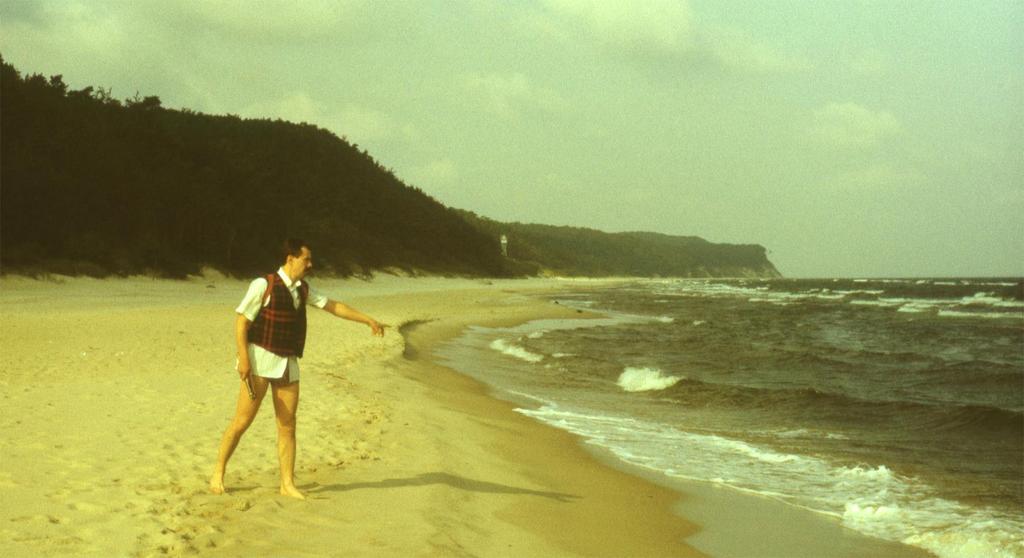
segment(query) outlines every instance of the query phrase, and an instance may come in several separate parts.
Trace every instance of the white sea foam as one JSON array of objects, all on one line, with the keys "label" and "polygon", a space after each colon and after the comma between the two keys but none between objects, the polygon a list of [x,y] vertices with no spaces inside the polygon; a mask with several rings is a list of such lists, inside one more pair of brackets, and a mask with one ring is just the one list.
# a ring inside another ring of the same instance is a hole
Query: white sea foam
[{"label": "white sea foam", "polygon": [[747,298],[747,302],[761,302],[774,304],[779,305],[787,305],[791,303],[781,300],[771,298],[757,297]]},{"label": "white sea foam", "polygon": [[631,392],[661,390],[670,387],[680,381],[682,378],[674,376],[664,376],[660,370],[656,368],[642,368],[626,367],[619,377],[617,383],[623,390]]},{"label": "white sea foam", "polygon": [[717,436],[708,436],[709,440],[713,440],[718,447],[725,450],[760,461],[770,463],[781,463],[799,460],[802,457],[791,454],[781,454],[764,448],[760,448],[742,441],[725,438]]},{"label": "white sea foam", "polygon": [[912,535],[901,541],[907,544],[923,548],[945,558],[1018,558],[1024,554],[1024,548],[1019,537],[993,530],[985,523],[936,531],[925,532]]},{"label": "white sea foam", "polygon": [[937,316],[946,317],[969,318],[983,318],[990,319],[1013,318],[1019,319],[1024,318],[1024,313],[1020,312],[970,312],[951,310],[940,310]]},{"label": "white sea foam", "polygon": [[959,304],[968,306],[977,305],[1011,308],[1024,308],[1024,302],[1018,301],[1008,300],[995,296],[994,293],[980,292],[968,297],[963,297]]},{"label": "white sea foam", "polygon": [[827,300],[838,300],[844,298],[846,294],[840,293],[822,293],[815,295],[815,298]]},{"label": "white sea foam", "polygon": [[898,308],[898,312],[909,312],[913,313],[929,311],[939,307],[948,307],[956,304],[956,300],[946,299],[934,299],[891,297],[880,297],[876,299],[853,299],[848,302],[853,305],[874,306],[889,308]]},{"label": "white sea foam", "polygon": [[881,297],[877,300],[896,305],[912,304],[917,305],[947,305],[956,303],[950,299],[937,299],[915,298],[893,297]]},{"label": "white sea foam", "polygon": [[528,362],[535,363],[539,362],[544,359],[543,355],[536,354],[516,345],[509,343],[502,339],[497,339],[490,343],[490,348],[505,354]]},{"label": "white sea foam", "polygon": [[704,324],[707,322],[704,320],[694,320],[692,323],[693,326],[699,326]]},{"label": "white sea foam", "polygon": [[802,428],[797,429],[777,432],[772,433],[777,437],[780,438],[800,438],[809,436],[810,432],[809,430]]},{"label": "white sea foam", "polygon": [[815,430],[810,430],[803,428],[797,428],[799,429],[781,431],[767,432],[775,437],[784,439],[791,438],[821,438],[833,440],[844,440],[849,438],[845,435]]},{"label": "white sea foam", "polygon": [[884,290],[870,289],[844,290],[833,290],[826,288],[817,288],[799,292],[779,291],[772,291],[769,287],[764,285],[755,287],[734,285],[709,282],[697,282],[689,281],[666,286],[663,290],[658,290],[658,294],[671,294],[677,296],[712,297],[728,297],[743,298],[752,303],[768,303],[780,305],[786,305],[801,301],[812,300],[838,301],[857,294],[866,294],[875,295],[882,294]]},{"label": "white sea foam", "polygon": [[565,358],[575,356],[575,354],[571,353],[556,352],[551,355],[554,358]]},{"label": "white sea foam", "polygon": [[526,336],[530,339],[538,339],[544,336],[547,332],[546,330],[540,330],[531,333]]},{"label": "white sea foam", "polygon": [[880,482],[891,482],[895,480],[895,477],[891,470],[884,465],[874,468],[858,466],[852,467],[841,467],[837,469],[838,476],[847,478],[864,479]]},{"label": "white sea foam", "polygon": [[891,307],[900,306],[902,303],[878,299],[879,300],[866,300],[859,299],[855,300],[852,300],[848,303],[854,305],[872,306],[887,307]]},{"label": "white sea foam", "polygon": [[507,389],[503,390],[510,394],[535,401],[544,405],[553,406],[557,404],[552,401],[544,398],[538,397],[532,394],[527,393],[516,390]]},{"label": "white sea foam", "polygon": [[769,286],[747,287],[704,281],[688,281],[666,285],[657,291],[660,295],[670,294],[677,296],[702,297],[732,297],[753,296],[769,292]]},{"label": "white sea foam", "polygon": [[661,316],[656,318],[656,321],[663,323],[672,323],[676,320],[674,318],[666,316]]},{"label": "white sea foam", "polygon": [[897,311],[905,313],[919,313],[926,312],[935,308],[934,305],[922,303],[908,303],[899,307]]}]

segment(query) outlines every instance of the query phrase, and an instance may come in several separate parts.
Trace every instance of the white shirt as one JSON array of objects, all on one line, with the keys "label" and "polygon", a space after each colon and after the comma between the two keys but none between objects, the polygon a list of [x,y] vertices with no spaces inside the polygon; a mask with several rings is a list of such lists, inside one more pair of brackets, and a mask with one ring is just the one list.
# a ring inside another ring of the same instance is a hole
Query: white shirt
[{"label": "white shirt", "polygon": [[[281,378],[287,369],[289,373],[289,379],[293,382],[298,381],[299,377],[298,359],[294,356],[288,357],[277,355],[259,346],[249,343],[247,347],[251,367],[254,374],[268,378]],[[236,313],[243,315],[251,322],[255,320],[261,308],[261,302],[268,287],[267,278],[261,277],[252,281],[247,292],[242,301],[236,309]],[[300,307],[299,290],[303,280],[293,282],[281,267],[277,273],[291,294],[295,308]],[[324,308],[329,300],[310,285],[306,303],[317,308]],[[271,297],[267,297],[266,301],[262,303],[263,307],[269,306]]]}]

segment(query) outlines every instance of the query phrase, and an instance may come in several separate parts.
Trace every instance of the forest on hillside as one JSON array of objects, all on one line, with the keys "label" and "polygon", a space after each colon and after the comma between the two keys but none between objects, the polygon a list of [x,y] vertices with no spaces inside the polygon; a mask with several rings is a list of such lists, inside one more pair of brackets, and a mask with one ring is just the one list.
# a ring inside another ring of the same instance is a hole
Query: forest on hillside
[{"label": "forest on hillside", "polygon": [[0,156],[3,160],[0,175],[0,264],[5,269],[31,269],[90,275],[146,273],[176,277],[210,266],[236,275],[262,272],[277,265],[280,241],[287,236],[304,237],[313,247],[320,270],[343,276],[388,268],[441,274],[504,275],[515,273],[514,266],[501,257],[498,241],[469,226],[459,215],[417,189],[408,186],[358,147],[314,125],[210,115],[164,108],[156,96],[118,100],[103,88],[68,89],[61,76],[23,75],[3,61],[0,97]]},{"label": "forest on hillside", "polygon": [[[71,91],[61,76],[23,75],[0,57],[0,273],[91,275],[96,276],[139,274],[180,278],[208,267],[241,277],[264,272],[279,265],[278,246],[285,237],[301,237],[311,244],[319,272],[337,276],[368,275],[380,271],[471,276],[524,276],[544,273],[581,276],[626,275],[645,276],[778,275],[761,246],[713,244],[697,237],[676,237],[651,233],[606,233],[590,229],[502,223],[448,207],[401,180],[358,146],[314,125],[167,109],[156,95],[117,100],[108,89],[89,87]],[[500,235],[513,239],[507,258],[501,254]]]}]

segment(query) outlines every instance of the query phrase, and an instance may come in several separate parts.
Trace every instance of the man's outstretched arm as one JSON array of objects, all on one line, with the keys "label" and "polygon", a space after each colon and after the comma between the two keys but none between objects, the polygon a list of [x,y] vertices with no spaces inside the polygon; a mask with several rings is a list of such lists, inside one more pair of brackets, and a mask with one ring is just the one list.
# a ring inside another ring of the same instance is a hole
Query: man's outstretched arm
[{"label": "man's outstretched arm", "polygon": [[380,323],[374,319],[343,303],[329,299],[323,309],[338,317],[366,324],[372,329],[373,336],[384,336],[384,330],[387,326]]}]

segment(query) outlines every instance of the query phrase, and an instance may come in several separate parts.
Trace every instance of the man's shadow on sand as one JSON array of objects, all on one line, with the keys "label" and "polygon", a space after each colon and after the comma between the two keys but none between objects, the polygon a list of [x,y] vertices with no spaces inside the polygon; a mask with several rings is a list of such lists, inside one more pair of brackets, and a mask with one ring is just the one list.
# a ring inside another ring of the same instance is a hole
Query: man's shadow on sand
[{"label": "man's shadow on sand", "polygon": [[340,492],[360,489],[375,488],[393,488],[413,486],[422,486],[434,484],[445,484],[461,490],[499,494],[505,494],[526,495],[544,497],[562,502],[571,502],[581,497],[575,495],[553,492],[532,490],[483,481],[470,479],[446,473],[423,473],[415,477],[400,479],[386,479],[381,481],[326,485],[315,485],[302,487],[309,494],[335,491]]}]

